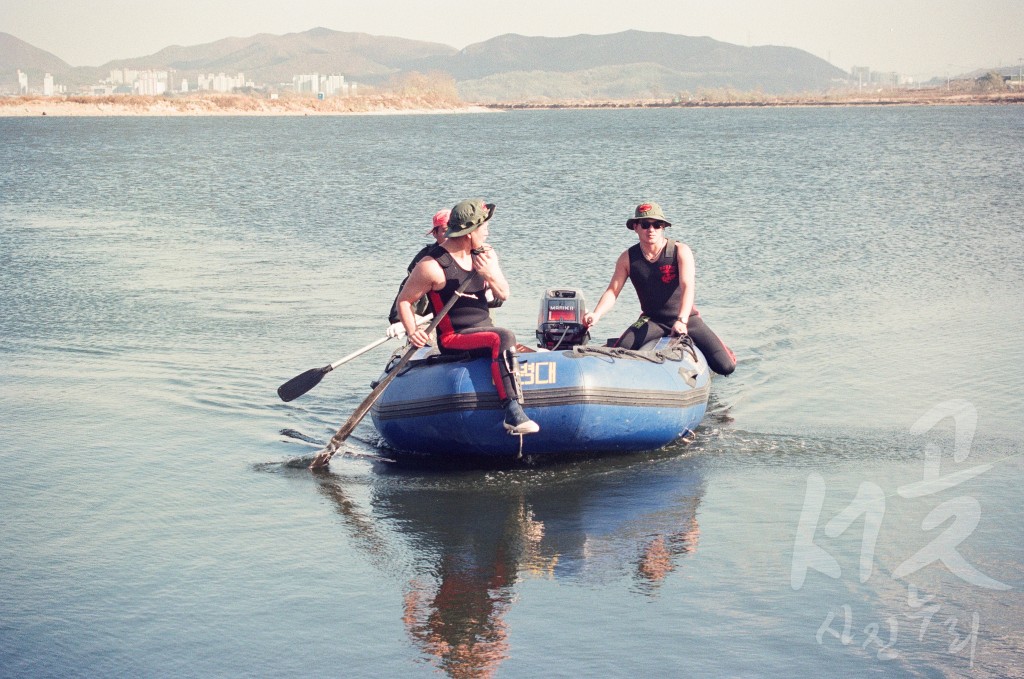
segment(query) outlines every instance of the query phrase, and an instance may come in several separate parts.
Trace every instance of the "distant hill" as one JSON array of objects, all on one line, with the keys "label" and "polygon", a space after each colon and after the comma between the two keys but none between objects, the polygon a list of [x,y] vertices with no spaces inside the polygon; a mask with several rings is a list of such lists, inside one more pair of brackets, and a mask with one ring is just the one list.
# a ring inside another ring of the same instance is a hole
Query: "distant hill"
[{"label": "distant hill", "polygon": [[36,88],[40,88],[45,73],[51,73],[59,83],[77,79],[76,69],[56,56],[33,46],[7,33],[0,32],[0,90],[17,91],[18,82],[17,73],[19,69],[28,75],[31,82]]},{"label": "distant hill", "polygon": [[454,56],[429,58],[414,66],[450,72],[460,84],[485,79],[499,74],[552,72],[587,74],[578,80],[592,82],[592,76],[602,68],[621,67],[613,71],[622,74],[627,66],[651,71],[652,82],[681,83],[705,87],[730,87],[746,90],[761,89],[777,93],[794,91],[827,89],[833,79],[846,77],[845,72],[802,50],[785,47],[743,47],[707,38],[631,30],[607,35],[580,35],[562,38],[528,37],[512,34],[500,36],[468,47]]},{"label": "distant hill", "polygon": [[[480,101],[545,97],[557,98],[560,91],[578,98],[622,98],[662,96],[701,89],[724,88],[777,94],[810,91],[825,91],[848,74],[829,63],[802,50],[786,47],[742,47],[704,37],[692,37],[632,30],[608,35],[582,35],[564,38],[534,38],[508,34],[470,46],[453,57],[432,57],[412,66],[440,70],[453,74],[463,97]],[[501,90],[507,85],[508,97]]]},{"label": "distant hill", "polygon": [[6,34],[0,34],[0,88],[9,80],[16,82],[14,73],[19,67],[37,81],[48,71],[70,88],[99,81],[115,68],[176,70],[176,77],[192,78],[199,73],[244,73],[247,79],[272,86],[290,82],[293,76],[300,73],[343,74],[347,80],[371,85],[384,83],[393,76],[409,71],[450,73],[464,100],[480,102],[582,98],[615,99],[669,97],[679,93],[721,88],[777,94],[826,90],[847,74],[825,61],[795,47],[743,47],[707,38],[630,30],[619,33],[552,38],[503,35],[459,50],[442,44],[317,28],[308,31],[283,35],[260,34],[245,38],[227,38],[200,46],[171,46],[151,55],[113,61],[96,68],[73,68],[58,58]]},{"label": "distant hill", "polygon": [[379,81],[402,70],[401,64],[429,58],[455,54],[458,50],[449,46],[401,38],[376,36],[363,33],[338,32],[323,28],[316,28],[306,32],[281,35],[260,34],[246,38],[228,38],[203,45],[187,47],[171,46],[149,56],[114,61],[104,65],[102,69],[127,68],[172,68],[186,76],[193,73],[244,73],[247,79],[266,84],[290,83],[294,75],[307,73],[342,74],[347,80],[364,82]]}]

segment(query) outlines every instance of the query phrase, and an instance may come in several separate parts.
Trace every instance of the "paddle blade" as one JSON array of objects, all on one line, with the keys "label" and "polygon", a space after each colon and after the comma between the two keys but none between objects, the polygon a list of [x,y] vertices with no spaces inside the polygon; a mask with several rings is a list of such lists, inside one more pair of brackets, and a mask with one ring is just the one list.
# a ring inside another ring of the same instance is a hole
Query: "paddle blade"
[{"label": "paddle blade", "polygon": [[289,402],[306,393],[320,383],[324,376],[332,369],[329,365],[324,367],[311,369],[287,381],[278,388],[277,392],[282,401]]}]

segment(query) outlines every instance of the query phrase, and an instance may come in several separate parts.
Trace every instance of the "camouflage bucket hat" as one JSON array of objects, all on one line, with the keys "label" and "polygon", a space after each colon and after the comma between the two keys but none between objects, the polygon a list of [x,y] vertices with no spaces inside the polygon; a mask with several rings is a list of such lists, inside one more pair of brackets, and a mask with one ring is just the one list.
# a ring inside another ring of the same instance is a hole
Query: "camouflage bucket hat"
[{"label": "camouflage bucket hat", "polygon": [[483,199],[462,200],[452,208],[448,221],[447,238],[456,238],[467,235],[489,220],[493,215],[496,205],[487,203]]},{"label": "camouflage bucket hat", "polygon": [[656,203],[650,202],[646,202],[638,205],[635,209],[634,218],[627,220],[626,225],[628,229],[634,230],[637,222],[643,219],[647,219],[656,220],[662,222],[667,226],[671,226],[671,222],[666,218],[661,207]]}]

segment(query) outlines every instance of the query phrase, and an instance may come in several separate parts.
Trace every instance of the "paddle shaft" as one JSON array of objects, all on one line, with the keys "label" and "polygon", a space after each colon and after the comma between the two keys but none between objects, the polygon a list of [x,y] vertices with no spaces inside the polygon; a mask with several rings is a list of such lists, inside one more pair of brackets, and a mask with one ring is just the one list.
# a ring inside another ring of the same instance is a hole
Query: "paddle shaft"
[{"label": "paddle shaft", "polygon": [[329,365],[329,369],[332,370],[363,354],[392,339],[389,335],[376,340],[370,344],[365,346]]},{"label": "paddle shaft", "polygon": [[[310,465],[310,469],[318,469],[326,466],[337,451],[368,412],[386,388],[408,363],[420,347],[411,346],[397,363],[370,393],[331,439],[328,444],[314,459]],[[462,294],[477,277],[476,272],[463,282],[442,309],[437,313],[424,332],[429,335],[447,314]]]}]

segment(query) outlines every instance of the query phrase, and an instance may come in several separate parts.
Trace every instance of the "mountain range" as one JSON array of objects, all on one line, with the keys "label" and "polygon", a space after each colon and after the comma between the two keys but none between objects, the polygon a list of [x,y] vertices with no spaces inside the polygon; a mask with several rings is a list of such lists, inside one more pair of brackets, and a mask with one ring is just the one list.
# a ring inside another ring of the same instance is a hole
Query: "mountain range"
[{"label": "mountain range", "polygon": [[347,81],[379,86],[395,76],[411,72],[448,74],[456,83],[461,97],[467,101],[486,102],[555,99],[619,99],[665,97],[707,89],[728,89],[776,94],[825,91],[848,76],[844,71],[798,48],[770,46],[744,47],[707,38],[631,30],[613,34],[548,38],[506,34],[459,50],[443,44],[318,28],[284,35],[259,34],[246,38],[227,38],[203,45],[167,47],[152,55],[115,60],[98,67],[73,67],[49,52],[34,47],[9,34],[0,33],[0,90],[17,91],[16,70],[26,72],[35,89],[47,72],[70,91],[106,78],[114,68],[175,70],[175,78],[187,78],[194,83],[196,75],[212,73],[245,74],[246,79],[271,86],[290,83],[294,75],[309,73],[343,74]]}]

